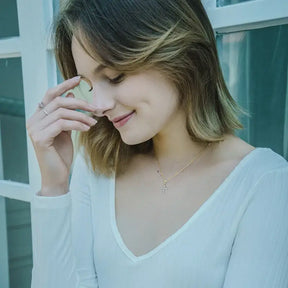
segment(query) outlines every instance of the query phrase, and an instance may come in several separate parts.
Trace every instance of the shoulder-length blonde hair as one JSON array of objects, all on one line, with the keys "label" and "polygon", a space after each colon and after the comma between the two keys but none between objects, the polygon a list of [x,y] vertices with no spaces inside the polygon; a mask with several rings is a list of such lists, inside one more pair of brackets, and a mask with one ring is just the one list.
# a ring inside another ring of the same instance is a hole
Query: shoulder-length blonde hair
[{"label": "shoulder-length blonde hair", "polygon": [[[224,82],[218,58],[213,30],[200,0],[120,0],[68,0],[55,22],[55,52],[57,61],[64,78],[67,79],[77,74],[71,50],[72,36],[76,37],[86,51],[98,62],[113,69],[127,73],[149,68],[156,68],[162,72],[174,83],[178,90],[181,104],[186,114],[186,128],[192,140],[205,143],[221,141],[226,133],[233,133],[235,129],[243,128],[238,119],[238,114],[242,112],[231,96]],[[119,173],[123,171],[128,162],[135,153],[146,153],[153,149],[152,139],[144,143],[129,146],[122,141],[120,135],[106,117],[98,118],[98,124],[87,132],[80,133],[79,142],[84,148],[85,153],[95,172],[109,176],[115,172]]]}]

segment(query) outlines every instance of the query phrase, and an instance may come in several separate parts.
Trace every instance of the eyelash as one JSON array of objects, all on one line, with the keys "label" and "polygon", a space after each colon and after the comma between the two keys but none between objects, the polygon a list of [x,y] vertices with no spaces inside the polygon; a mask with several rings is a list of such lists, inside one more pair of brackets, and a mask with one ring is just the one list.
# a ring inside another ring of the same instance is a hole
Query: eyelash
[{"label": "eyelash", "polygon": [[112,79],[109,79],[109,82],[112,84],[117,84],[121,82],[122,82],[122,81],[124,78],[125,74],[123,73],[121,74],[116,77]]},{"label": "eyelash", "polygon": [[[123,73],[121,74],[116,77],[112,79],[108,78],[109,82],[114,85],[118,84],[123,81],[125,74]],[[93,89],[93,87],[90,81],[91,80],[86,79],[85,77],[81,76],[81,80],[82,79],[87,82],[90,87],[89,91],[90,93]]]}]

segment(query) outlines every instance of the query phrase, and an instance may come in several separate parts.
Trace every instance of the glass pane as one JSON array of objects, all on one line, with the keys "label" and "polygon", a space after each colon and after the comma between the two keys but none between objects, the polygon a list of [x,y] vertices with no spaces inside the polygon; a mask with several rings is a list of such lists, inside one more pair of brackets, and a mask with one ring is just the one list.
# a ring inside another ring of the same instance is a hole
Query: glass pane
[{"label": "glass pane", "polygon": [[59,3],[60,5],[59,0],[53,0],[53,9],[54,15],[58,15],[57,14],[59,10]]},{"label": "glass pane", "polygon": [[53,0],[53,7],[54,15],[58,15],[57,14],[61,8],[62,7],[64,6],[67,1],[68,0]]},{"label": "glass pane", "polygon": [[288,25],[278,26],[242,32],[220,35],[217,36],[217,44],[222,67],[226,81],[233,97],[250,113],[251,117],[244,117],[243,122],[246,128],[238,134],[254,146],[263,147],[268,147],[288,158],[288,89],[287,85],[288,75]]},{"label": "glass pane", "polygon": [[1,26],[0,33],[0,38],[10,37],[15,36],[19,36],[18,17],[16,0],[1,0],[0,7],[0,28]]},{"label": "glass pane", "polygon": [[3,176],[4,180],[10,180],[25,183],[29,183],[28,174],[27,146],[26,139],[25,111],[24,106],[24,100],[22,80],[22,73],[21,58],[10,58],[8,59],[0,59],[0,77],[1,81],[0,92],[0,136],[2,151],[0,151],[2,160],[0,167],[3,166]]},{"label": "glass pane", "polygon": [[216,0],[216,3],[217,7],[220,7],[228,5],[236,4],[244,2],[253,1],[257,1],[255,0]]},{"label": "glass pane", "polygon": [[[0,248],[8,250],[8,261],[3,261],[0,265],[3,270],[9,271],[9,275],[2,275],[0,270],[0,277],[8,279],[5,283],[5,287],[2,288],[31,288],[32,258],[32,246],[31,227],[30,204],[22,201],[7,199],[3,202],[3,198],[1,196],[0,214],[2,218],[6,218],[6,227],[1,227],[0,242],[6,246]],[[8,287],[7,286],[7,282],[9,282]],[[7,264],[9,269],[4,269],[7,268]]]}]

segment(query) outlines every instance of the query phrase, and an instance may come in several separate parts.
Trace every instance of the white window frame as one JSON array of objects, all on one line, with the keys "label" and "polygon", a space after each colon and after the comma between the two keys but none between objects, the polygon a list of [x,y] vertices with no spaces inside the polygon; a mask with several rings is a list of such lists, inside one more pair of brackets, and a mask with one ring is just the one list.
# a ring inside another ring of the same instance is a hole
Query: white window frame
[{"label": "white window frame", "polygon": [[[55,60],[52,55],[52,47],[48,37],[53,16],[53,0],[17,0],[18,17],[20,36],[0,40],[0,58],[21,57],[22,63],[25,114],[27,118],[33,113],[48,88],[57,84],[56,65]],[[255,0],[222,7],[216,7],[216,0],[202,0],[214,29],[218,33],[226,33],[284,24],[288,24],[288,5],[287,0]],[[29,180],[29,184],[25,184],[8,181],[0,180],[0,196],[2,196],[24,201],[30,202],[34,193],[40,189],[40,174],[38,165],[30,139],[27,134]]]},{"label": "white window frame", "polygon": [[[55,63],[54,59],[51,60],[49,56],[47,36],[53,14],[53,2],[49,0],[17,0],[17,4],[19,31],[20,36],[0,39],[0,58],[6,58],[21,57],[24,95],[25,112],[26,118],[30,116],[36,110],[37,104],[41,99],[48,88],[56,84],[56,65],[50,63]],[[0,180],[0,196],[30,202],[34,193],[39,190],[40,184],[40,175],[39,168],[31,142],[27,134],[29,184],[18,183],[11,181]]]},{"label": "white window frame", "polygon": [[220,7],[216,7],[216,0],[202,0],[213,27],[216,32],[221,33],[227,33],[239,31],[255,29],[284,24],[288,24],[288,4],[287,0],[253,0],[236,4]]}]

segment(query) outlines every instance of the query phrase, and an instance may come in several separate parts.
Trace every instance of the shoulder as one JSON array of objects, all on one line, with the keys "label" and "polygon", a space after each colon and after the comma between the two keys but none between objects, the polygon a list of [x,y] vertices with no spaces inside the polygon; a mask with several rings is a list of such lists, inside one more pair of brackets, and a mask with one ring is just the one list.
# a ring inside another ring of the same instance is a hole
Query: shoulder
[{"label": "shoulder", "polygon": [[258,166],[261,167],[262,174],[259,178],[255,186],[263,189],[277,187],[282,189],[279,190],[286,190],[288,196],[288,162],[281,156],[268,148],[258,148],[258,153],[257,158]]},{"label": "shoulder", "polygon": [[274,225],[285,222],[286,232],[287,230],[287,225],[286,220],[288,216],[288,165],[272,169],[264,174],[258,180],[251,191],[251,198],[249,206],[249,211],[256,217],[255,215],[262,215],[262,219],[259,218],[259,220],[265,222],[264,216],[267,224],[269,220],[271,225]]},{"label": "shoulder", "polygon": [[250,168],[259,171],[262,177],[267,174],[273,173],[274,172],[283,170],[283,171],[287,170],[288,166],[288,162],[280,155],[276,153],[271,149],[269,148],[265,148],[259,147],[254,149],[251,153],[250,158],[247,164]]},{"label": "shoulder", "polygon": [[253,176],[253,171],[259,176],[279,168],[283,167],[288,166],[288,162],[280,155],[276,153],[270,148],[254,147],[237,137],[230,135],[228,135],[223,142],[219,146],[218,152],[218,156],[221,160],[231,162],[237,164],[237,162],[240,166],[245,167],[246,173],[249,171]]},{"label": "shoulder", "polygon": [[288,208],[288,162],[281,156],[273,151],[269,148],[256,148],[250,158],[245,169],[246,172],[251,181],[250,192],[252,203],[255,203],[255,205],[259,205],[259,209],[264,207],[266,205],[270,209],[274,208],[277,209],[281,207],[285,207]]},{"label": "shoulder", "polygon": [[285,186],[288,193],[288,162],[280,155],[276,153],[272,150],[268,148],[257,147],[242,159],[239,165],[239,170],[238,179],[239,183],[246,183],[242,184],[249,189],[253,196],[256,192],[256,190],[279,190],[279,185]]}]

